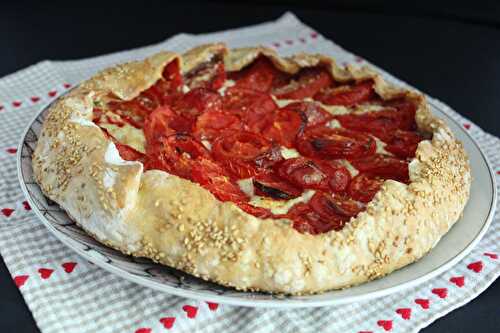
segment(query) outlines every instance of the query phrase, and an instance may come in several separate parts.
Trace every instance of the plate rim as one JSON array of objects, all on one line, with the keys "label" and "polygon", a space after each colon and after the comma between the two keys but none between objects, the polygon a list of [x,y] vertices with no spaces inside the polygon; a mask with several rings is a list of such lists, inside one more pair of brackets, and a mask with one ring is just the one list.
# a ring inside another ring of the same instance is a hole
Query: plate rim
[{"label": "plate rim", "polygon": [[479,152],[481,157],[487,168],[492,192],[488,214],[480,230],[463,250],[447,261],[436,268],[414,279],[381,289],[358,295],[348,296],[338,299],[333,298],[320,300],[281,299],[277,298],[268,300],[247,298],[243,299],[221,295],[207,295],[202,291],[194,291],[171,286],[139,276],[133,274],[90,255],[86,252],[74,247],[71,243],[76,241],[59,231],[46,219],[38,208],[23,179],[22,164],[22,152],[26,137],[33,124],[40,115],[55,102],[68,93],[66,93],[40,107],[24,129],[17,147],[16,159],[18,180],[20,184],[23,194],[30,204],[34,213],[54,236],[73,251],[77,253],[86,260],[107,271],[131,282],[171,295],[203,301],[237,306],[257,308],[299,308],[328,306],[352,303],[363,300],[370,300],[408,289],[425,282],[448,270],[470,253],[483,237],[491,224],[496,210],[497,192],[496,179],[490,163],[479,145],[469,132],[464,130],[459,122],[446,113],[441,106],[429,98],[428,103],[441,112],[448,120],[456,125],[468,138]]}]

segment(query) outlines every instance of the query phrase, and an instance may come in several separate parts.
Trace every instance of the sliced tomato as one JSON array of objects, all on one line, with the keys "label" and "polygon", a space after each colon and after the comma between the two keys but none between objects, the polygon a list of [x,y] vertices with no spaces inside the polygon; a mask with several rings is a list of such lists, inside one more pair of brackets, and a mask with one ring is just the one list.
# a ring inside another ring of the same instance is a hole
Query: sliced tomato
[{"label": "sliced tomato", "polygon": [[277,165],[276,169],[278,175],[282,178],[287,180],[296,186],[303,188],[317,189],[326,190],[330,189],[336,192],[341,192],[345,190],[350,180],[350,173],[345,167],[339,166],[335,166],[323,161],[317,161],[306,158],[301,157],[288,159]]},{"label": "sliced tomato", "polygon": [[310,130],[299,136],[297,144],[297,149],[304,155],[309,157],[326,158],[345,158],[349,159],[372,155],[376,152],[376,144],[374,139],[368,135],[344,129],[334,129],[323,127],[319,127]]},{"label": "sliced tomato", "polygon": [[333,195],[322,192],[317,192],[310,200],[309,204],[313,210],[326,220],[333,219],[340,219],[346,221],[355,216],[365,208],[364,204],[344,196],[335,194]]},{"label": "sliced tomato", "polygon": [[[291,208],[287,215],[293,222],[293,227],[298,231],[302,233],[319,234],[334,230],[341,230],[345,224],[345,219],[335,213],[329,212],[327,210],[319,208],[319,206],[314,209],[311,204],[299,203]],[[316,210],[321,210],[321,214]]]},{"label": "sliced tomato", "polygon": [[233,130],[237,131],[241,129],[243,125],[239,117],[236,116],[236,115],[225,112],[215,111],[208,111],[199,116],[197,119],[194,132],[197,137],[210,140],[214,139],[224,131],[227,130]]},{"label": "sliced tomato", "polygon": [[314,99],[319,101],[324,104],[329,105],[333,105],[352,106],[361,103],[366,102],[375,97],[375,93],[373,89],[373,81],[366,81],[364,82],[358,83],[352,86],[343,86],[331,89],[325,89],[314,96]]},{"label": "sliced tomato", "polygon": [[300,114],[285,109],[281,109],[263,116],[259,119],[247,122],[249,130],[255,133],[264,134],[266,138],[276,143],[278,143],[287,147],[292,147],[296,137],[299,132],[302,131],[305,125],[305,121]]},{"label": "sliced tomato", "polygon": [[162,73],[162,79],[158,80],[149,90],[150,92],[155,94],[162,104],[170,104],[172,101],[180,96],[180,91],[183,84],[183,78],[181,73],[179,64],[178,60],[174,60],[165,67]]},{"label": "sliced tomato", "polygon": [[232,131],[227,133],[223,136],[218,138],[214,143],[212,152],[216,158],[220,160],[229,159],[239,159],[247,161],[253,161],[263,154],[269,151],[272,146],[270,142],[263,137],[253,133],[241,131],[241,132]]},{"label": "sliced tomato", "polygon": [[385,150],[401,158],[409,158],[414,157],[418,144],[425,138],[418,133],[407,131],[398,130],[392,133],[389,138],[386,134],[385,142],[388,144],[385,146]]},{"label": "sliced tomato", "polygon": [[217,90],[221,88],[224,84],[226,80],[226,73],[225,71],[224,62],[222,61],[216,65],[215,73],[212,77],[209,88],[213,90]]},{"label": "sliced tomato", "polygon": [[371,177],[366,174],[361,173],[354,177],[350,183],[347,192],[352,198],[361,202],[367,203],[371,201],[375,195],[380,189],[384,181],[385,180],[377,177]]},{"label": "sliced tomato", "polygon": [[194,88],[184,95],[179,99],[172,104],[171,108],[179,114],[187,118],[193,119],[205,112],[217,112],[222,111],[222,100],[220,96],[215,92],[211,90],[204,88]]},{"label": "sliced tomato", "polygon": [[383,102],[383,105],[389,107],[394,108],[400,113],[402,118],[401,123],[403,124],[398,128],[405,130],[416,130],[417,128],[415,120],[416,109],[416,105],[413,101],[403,98],[395,99]]},{"label": "sliced tomato", "polygon": [[145,91],[144,91],[138,96],[134,99],[146,113],[143,115],[145,116],[154,110],[160,105],[161,101],[157,95],[149,89]]},{"label": "sliced tomato", "polygon": [[[201,158],[193,164],[192,173],[192,180],[198,183],[209,191],[218,199],[222,201],[231,201],[235,203],[240,203],[248,201],[248,197],[244,194],[238,186],[232,182],[229,176],[223,168],[215,162],[206,158]],[[250,209],[247,205],[245,208]]]},{"label": "sliced tomato", "polygon": [[273,89],[271,93],[280,99],[302,99],[312,97],[321,90],[332,85],[333,81],[331,74],[324,68],[318,67],[314,67],[312,68],[307,68],[302,70],[285,85]]},{"label": "sliced tomato", "polygon": [[274,199],[289,200],[297,197],[302,194],[302,190],[294,186],[285,180],[279,178],[275,176],[268,172],[258,174],[254,177],[253,182],[257,195],[263,196],[270,197]]},{"label": "sliced tomato", "polygon": [[333,168],[333,172],[330,175],[328,183],[330,187],[330,189],[334,192],[339,192],[337,193],[343,192],[346,190],[351,180],[351,175],[349,171],[344,167],[343,166],[339,166],[335,168]]},{"label": "sliced tomato", "polygon": [[404,112],[393,109],[388,109],[386,110],[374,111],[361,114],[350,114],[337,116],[336,119],[341,123],[344,128],[371,133],[372,133],[379,137],[383,140],[388,137],[392,136],[393,132],[399,129],[405,130],[409,130],[413,127],[414,119],[412,115]]},{"label": "sliced tomato", "polygon": [[273,214],[272,213],[269,209],[266,209],[261,207],[257,207],[249,204],[245,202],[240,202],[236,204],[245,212],[260,218],[277,218],[277,216]]},{"label": "sliced tomato", "polygon": [[271,113],[278,108],[278,107],[272,98],[269,94],[259,92],[248,89],[243,89],[235,87],[230,87],[226,92],[223,98],[223,106],[224,110],[230,113],[238,115],[241,117],[247,116],[249,122],[253,122],[253,119],[257,119],[263,115]]},{"label": "sliced tomato", "polygon": [[212,154],[216,160],[220,161],[230,172],[235,178],[247,178],[255,175],[259,172],[259,168],[267,167],[279,161],[282,157],[272,143],[261,136],[250,132],[225,131],[224,135],[214,140],[212,147]]},{"label": "sliced tomato", "polygon": [[375,155],[350,161],[351,163],[358,171],[375,176],[391,179],[407,183],[409,179],[408,163],[404,160],[395,157],[377,154]]},{"label": "sliced tomato", "polygon": [[201,159],[210,159],[210,152],[199,142],[189,135],[183,134],[176,134],[162,138],[159,144],[152,145],[148,145],[146,152],[147,158],[146,169],[156,169],[163,170],[176,175],[190,180],[192,176],[192,170],[197,161]]},{"label": "sliced tomato", "polygon": [[117,142],[115,142],[115,145],[122,159],[129,161],[141,161],[144,159],[145,155],[128,145]]},{"label": "sliced tomato", "polygon": [[163,138],[178,133],[183,133],[187,134],[192,132],[194,124],[192,120],[179,115],[173,112],[169,106],[162,106],[153,111],[145,120],[143,129],[147,144],[150,145],[158,143]]},{"label": "sliced tomato", "polygon": [[258,58],[251,64],[242,70],[236,73],[230,75],[230,78],[236,81],[236,87],[249,89],[261,92],[269,92],[275,79],[279,72],[268,58],[262,56]]},{"label": "sliced tomato", "polygon": [[312,102],[294,102],[287,105],[283,108],[284,110],[296,112],[304,116],[307,121],[306,127],[313,127],[318,125],[323,124],[332,119],[333,119],[333,116],[320,106],[316,103]]},{"label": "sliced tomato", "polygon": [[301,157],[285,160],[277,166],[277,174],[282,178],[287,180],[298,187],[317,189],[328,189],[328,181],[330,169],[328,168],[321,167],[322,165],[313,161],[313,160]]},{"label": "sliced tomato", "polygon": [[162,76],[166,82],[169,82],[171,91],[179,89],[183,84],[183,77],[180,68],[180,64],[178,59],[175,59],[175,60],[171,62],[166,66],[165,65],[164,69],[162,73]]}]

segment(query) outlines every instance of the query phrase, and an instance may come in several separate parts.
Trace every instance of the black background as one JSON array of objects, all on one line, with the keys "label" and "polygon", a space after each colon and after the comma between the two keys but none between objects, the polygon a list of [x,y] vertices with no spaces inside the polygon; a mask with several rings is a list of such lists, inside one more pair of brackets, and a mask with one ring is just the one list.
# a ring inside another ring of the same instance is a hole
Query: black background
[{"label": "black background", "polygon": [[[304,22],[350,51],[360,55],[414,86],[443,101],[490,133],[500,136],[500,1],[472,1],[466,6],[453,2],[420,2],[410,5],[399,2],[347,1],[232,1],[195,2],[186,0],[181,2],[163,2],[162,6],[145,1],[94,4],[66,2],[44,3],[16,1],[0,4],[0,77],[39,61],[47,59],[77,59],[156,43],[180,32],[200,33],[239,27],[275,19],[288,10],[292,11]],[[496,282],[475,300],[425,328],[422,332],[495,332],[500,330],[499,302],[500,296],[500,284]],[[37,332],[36,325],[2,261],[0,268],[0,332]]]}]

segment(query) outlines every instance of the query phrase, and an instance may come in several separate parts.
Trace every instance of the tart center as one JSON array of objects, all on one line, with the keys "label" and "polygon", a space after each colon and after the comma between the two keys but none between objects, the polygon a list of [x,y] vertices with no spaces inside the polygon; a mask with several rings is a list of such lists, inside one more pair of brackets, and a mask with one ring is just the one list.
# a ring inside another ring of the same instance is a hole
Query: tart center
[{"label": "tart center", "polygon": [[293,227],[300,232],[315,234],[341,229],[353,217],[365,209],[386,179],[409,183],[408,162],[414,157],[417,144],[425,138],[417,132],[415,120],[416,104],[408,98],[384,100],[375,93],[373,80],[339,82],[334,79],[326,65],[305,68],[293,75],[278,70],[268,58],[261,56],[240,71],[226,72],[222,58],[218,57],[182,76],[177,59],[167,65],[160,80],[131,101],[124,101],[112,96],[95,106],[93,120],[115,143],[123,159],[142,161],[146,170],[158,169],[195,182],[207,189],[220,201],[231,201],[248,213],[261,218],[284,218],[292,221]]}]

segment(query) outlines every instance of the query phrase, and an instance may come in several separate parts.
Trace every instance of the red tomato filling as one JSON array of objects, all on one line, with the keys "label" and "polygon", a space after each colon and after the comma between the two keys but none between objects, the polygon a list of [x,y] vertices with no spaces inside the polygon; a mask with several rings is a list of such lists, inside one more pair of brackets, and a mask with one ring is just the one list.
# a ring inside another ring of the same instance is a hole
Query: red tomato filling
[{"label": "red tomato filling", "polygon": [[[239,71],[226,73],[223,62],[219,60],[182,76],[178,62],[174,61],[166,66],[160,80],[131,101],[124,101],[112,95],[106,109],[95,107],[93,120],[115,144],[123,159],[142,162],[147,170],[154,169],[163,170],[199,184],[208,190],[219,200],[233,202],[247,213],[263,218],[286,218],[293,221],[293,227],[300,232],[315,234],[341,229],[352,218],[362,211],[380,189],[386,179],[409,183],[408,160],[413,158],[418,144],[424,138],[416,131],[415,116],[416,110],[414,102],[404,99],[383,101],[375,94],[372,80],[355,83],[335,82],[326,67],[320,66],[304,69],[293,75],[282,72],[266,57],[260,56],[253,63]],[[316,191],[308,201],[300,200],[284,214],[276,215],[268,209],[253,205],[248,193],[239,188],[238,181],[251,178],[254,194],[278,201],[297,199],[306,191]],[[104,128],[105,123],[122,128],[127,124],[143,130],[146,142],[144,154],[118,141]],[[323,105],[334,105],[352,108],[364,103],[374,103],[382,106],[383,110],[364,113],[351,113],[343,115],[331,115]],[[298,151],[302,157],[284,159],[281,146]],[[274,99],[289,99],[298,100],[279,108]],[[385,155],[377,152],[376,138],[384,142]],[[345,163],[349,163],[360,172],[353,178]],[[331,128],[327,125],[334,118],[343,128]],[[218,91],[228,79],[233,80],[232,86]],[[187,93],[183,93],[183,86],[189,88]],[[107,112],[115,113],[112,117]]]}]

